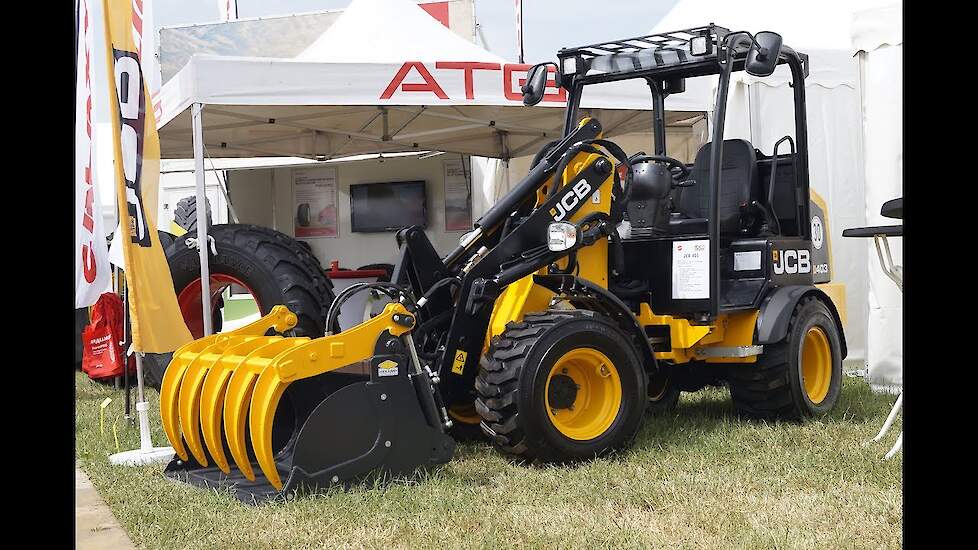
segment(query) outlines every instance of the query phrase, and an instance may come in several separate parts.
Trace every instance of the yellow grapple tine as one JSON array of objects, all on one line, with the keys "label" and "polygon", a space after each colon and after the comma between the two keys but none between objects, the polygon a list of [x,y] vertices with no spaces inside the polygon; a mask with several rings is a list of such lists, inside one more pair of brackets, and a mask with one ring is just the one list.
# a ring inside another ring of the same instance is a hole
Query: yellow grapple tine
[{"label": "yellow grapple tine", "polygon": [[272,361],[276,355],[295,346],[308,342],[310,338],[288,338],[272,342],[250,353],[234,371],[228,383],[228,389],[226,393],[223,413],[225,433],[234,462],[247,479],[254,481],[255,477],[247,455],[247,442],[245,436],[246,422],[254,384],[260,374]]},{"label": "yellow grapple tine", "polygon": [[216,342],[219,337],[252,335],[262,337],[270,328],[280,333],[293,328],[297,322],[297,317],[284,306],[276,304],[268,314],[257,320],[236,330],[225,333],[206,336],[188,343],[176,350],[164,374],[160,392],[160,411],[163,428],[176,454],[183,460],[189,460],[189,455],[184,445],[179,424],[179,400],[180,390],[187,368],[200,352]]},{"label": "yellow grapple tine", "polygon": [[168,439],[176,454],[184,461],[189,460],[189,455],[184,445],[179,424],[179,414],[178,403],[180,387],[187,367],[199,352],[212,344],[217,339],[217,335],[213,335],[196,340],[182,346],[175,351],[170,363],[166,369],[161,383],[160,398],[160,411],[163,428]]},{"label": "yellow grapple tine", "polygon": [[208,371],[202,385],[200,400],[200,420],[205,446],[217,466],[226,474],[230,474],[230,466],[224,451],[221,435],[221,425],[223,413],[223,406],[228,382],[233,372],[242,362],[249,353],[271,342],[282,339],[274,335],[273,337],[254,337],[227,349],[224,354]]},{"label": "yellow grapple tine", "polygon": [[249,423],[252,445],[261,470],[272,485],[281,492],[283,488],[275,463],[272,446],[272,431],[275,414],[282,395],[290,383],[331,371],[372,355],[377,335],[386,330],[397,337],[408,330],[405,326],[393,323],[392,316],[397,313],[404,314],[408,313],[400,303],[386,305],[383,313],[340,334],[317,339],[297,348],[283,351],[259,375],[251,396]]},{"label": "yellow grapple tine", "polygon": [[200,406],[201,388],[206,375],[215,362],[219,360],[229,347],[246,339],[258,338],[254,336],[240,336],[232,334],[228,335],[221,334],[214,343],[203,350],[187,365],[180,388],[180,394],[178,400],[179,420],[182,433],[187,446],[192,454],[202,466],[208,466],[207,456],[204,450],[200,432]]},{"label": "yellow grapple tine", "polygon": [[280,492],[283,488],[275,463],[272,447],[272,430],[274,417],[281,397],[288,385],[279,378],[277,369],[272,367],[266,369],[260,374],[256,383],[251,403],[249,421],[252,443],[259,466],[268,480]]}]

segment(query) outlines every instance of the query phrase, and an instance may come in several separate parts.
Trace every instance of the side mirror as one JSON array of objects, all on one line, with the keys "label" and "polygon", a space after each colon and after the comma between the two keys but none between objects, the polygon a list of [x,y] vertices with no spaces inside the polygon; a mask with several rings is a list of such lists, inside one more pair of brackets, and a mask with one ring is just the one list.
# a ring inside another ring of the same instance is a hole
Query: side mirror
[{"label": "side mirror", "polygon": [[[523,104],[526,106],[532,106],[538,104],[542,99],[545,91],[549,65],[554,65],[550,62],[537,64],[530,68],[527,74],[526,82],[521,88],[523,95]],[[559,86],[559,73],[557,76]]]},{"label": "side mirror", "polygon": [[745,71],[752,76],[761,77],[766,77],[771,75],[775,70],[781,50],[782,44],[782,38],[779,34],[768,31],[762,31],[754,35],[754,39],[745,62]]}]

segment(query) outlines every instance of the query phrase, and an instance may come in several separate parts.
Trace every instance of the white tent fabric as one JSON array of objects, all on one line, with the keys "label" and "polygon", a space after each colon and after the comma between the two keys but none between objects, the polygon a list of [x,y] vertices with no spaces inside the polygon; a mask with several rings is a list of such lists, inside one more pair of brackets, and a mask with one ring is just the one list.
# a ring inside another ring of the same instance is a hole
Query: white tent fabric
[{"label": "white tent fabric", "polygon": [[[718,0],[680,0],[652,31],[665,31],[693,27],[710,21],[734,31],[746,30],[753,33],[767,29],[781,34],[785,44],[809,56],[810,74],[806,81],[806,96],[809,137],[811,187],[826,200],[829,211],[829,228],[833,281],[846,283],[848,322],[845,328],[850,360],[865,360],[867,356],[867,320],[870,307],[868,266],[876,257],[867,255],[866,242],[841,237],[844,228],[867,225],[868,185],[863,164],[863,137],[861,127],[853,123],[862,118],[859,67],[852,55],[852,40],[848,23],[854,10],[886,0],[831,0],[792,2],[790,8],[778,0],[752,0],[749,6]],[[741,72],[732,80],[724,136],[745,138],[767,154],[771,153],[774,142],[782,136],[794,134],[790,75],[786,67],[779,67],[773,76],[760,80]],[[891,347],[900,346],[900,335],[885,334],[880,344]]]},{"label": "white tent fabric", "polygon": [[[900,222],[880,216],[880,207],[888,200],[903,196],[902,133],[902,13],[899,3],[854,13],[852,21],[852,40],[861,75],[866,191],[866,225],[892,225]],[[867,352],[868,380],[875,390],[898,391],[903,381],[902,324],[902,293],[884,273],[876,258],[875,244],[871,241],[863,244],[868,248],[869,299],[868,346]],[[903,265],[903,244],[901,238],[891,238],[889,242],[896,265]]]},{"label": "white tent fabric", "polygon": [[[214,157],[296,157],[319,161],[359,154],[435,150],[494,158],[473,163],[475,175],[485,170],[487,177],[481,180],[474,209],[477,214],[493,203],[514,181],[508,159],[533,155],[544,143],[562,136],[565,100],[563,92],[553,87],[537,107],[523,107],[519,87],[529,65],[511,63],[455,35],[409,0],[355,0],[335,23],[295,59],[195,55],[164,87],[160,136],[163,158],[193,157],[190,108],[193,103],[203,103],[203,135],[207,155]],[[647,88],[640,80],[591,86],[581,97],[582,116],[594,116],[603,123],[607,137],[651,132],[651,99]],[[667,124],[688,120],[712,108],[714,98],[691,85],[688,92],[668,98]]]},{"label": "white tent fabric", "polygon": [[[510,63],[456,36],[409,0],[355,0],[342,16],[297,59],[196,55],[164,86],[161,143],[164,158],[191,157],[189,106],[194,103],[204,104],[204,140],[211,157],[293,156],[320,159],[356,154],[429,149],[503,158],[528,154],[562,133],[564,93],[553,86],[538,107],[523,108],[519,87],[529,65]],[[581,106],[602,121],[609,136],[651,127],[650,100],[647,88],[638,81],[594,87],[585,94]],[[694,95],[682,94],[670,99],[669,110],[701,112],[710,108]]]},{"label": "white tent fabric", "polygon": [[[345,63],[369,63],[399,60],[437,61],[443,59],[444,52],[449,51],[460,58],[469,61],[487,61],[505,63],[503,58],[473,44],[438,22],[413,2],[380,0],[359,0],[352,3],[338,20],[304,51],[298,55],[296,59],[322,62]],[[381,12],[384,20],[396,21],[397,25],[387,26],[374,32],[364,32],[376,27]]]}]

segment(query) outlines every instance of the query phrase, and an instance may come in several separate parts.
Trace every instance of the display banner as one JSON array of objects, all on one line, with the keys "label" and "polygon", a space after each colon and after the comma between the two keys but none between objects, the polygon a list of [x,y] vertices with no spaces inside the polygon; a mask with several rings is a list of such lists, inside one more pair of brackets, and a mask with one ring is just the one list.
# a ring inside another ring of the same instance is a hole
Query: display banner
[{"label": "display banner", "polygon": [[156,55],[156,36],[153,12],[153,0],[132,0],[133,16],[133,30],[137,53],[139,54],[143,76],[148,89],[155,116],[157,123],[162,117],[162,100],[160,95],[162,84],[161,68]]},{"label": "display banner", "polygon": [[78,0],[78,34],[76,79],[75,146],[75,308],[92,306],[102,293],[109,289],[111,267],[109,262],[95,169],[95,117],[91,78],[94,73],[92,35],[93,24],[89,0]]},{"label": "display banner", "polygon": [[220,22],[233,21],[238,19],[236,0],[217,0],[219,12]]},{"label": "display banner", "polygon": [[445,160],[444,165],[444,177],[445,193],[444,197],[445,219],[445,231],[466,231],[472,229],[472,210],[471,205],[470,166],[463,164],[463,160]]},{"label": "display banner", "polygon": [[337,173],[335,168],[317,168],[313,169],[293,170],[293,184],[295,216],[295,237],[299,238],[322,237],[338,237],[337,180]]},{"label": "display banner", "polygon": [[134,8],[134,0],[106,0],[104,10],[106,51],[106,63],[108,67],[110,98],[109,104],[113,131],[114,159],[117,200],[123,231],[115,237],[123,249],[133,345],[136,351],[158,353],[169,352],[190,341],[192,337],[183,320],[177,301],[167,262],[157,232],[157,205],[160,159],[160,148],[156,122],[142,70],[136,35],[136,19],[140,15]]}]

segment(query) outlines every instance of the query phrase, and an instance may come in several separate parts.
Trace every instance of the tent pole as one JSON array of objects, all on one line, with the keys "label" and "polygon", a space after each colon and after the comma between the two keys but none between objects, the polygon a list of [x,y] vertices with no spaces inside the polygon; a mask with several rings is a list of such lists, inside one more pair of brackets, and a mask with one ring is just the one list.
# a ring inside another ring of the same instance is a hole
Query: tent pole
[{"label": "tent pole", "polygon": [[212,331],[209,276],[208,233],[206,214],[207,209],[199,206],[206,205],[205,188],[205,177],[202,126],[202,103],[193,103],[192,108],[192,122],[194,157],[194,162],[196,181],[197,226],[197,244],[200,261],[200,272],[203,330],[204,336],[210,335]]}]

